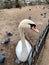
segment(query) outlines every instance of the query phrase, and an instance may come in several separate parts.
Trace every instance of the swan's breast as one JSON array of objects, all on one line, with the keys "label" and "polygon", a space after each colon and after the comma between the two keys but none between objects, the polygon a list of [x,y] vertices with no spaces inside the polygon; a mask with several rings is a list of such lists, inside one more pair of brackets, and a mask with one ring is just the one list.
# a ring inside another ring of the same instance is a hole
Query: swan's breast
[{"label": "swan's breast", "polygon": [[22,49],[22,44],[21,40],[20,40],[17,45],[16,48],[16,54],[20,56],[21,56],[20,53],[21,55]]},{"label": "swan's breast", "polygon": [[22,44],[21,40],[20,40],[17,45],[16,48],[16,54],[19,60],[22,61],[26,61],[30,52],[32,48],[30,44],[27,40],[25,40],[26,44],[25,42],[26,46],[24,50],[23,52],[22,50]]}]

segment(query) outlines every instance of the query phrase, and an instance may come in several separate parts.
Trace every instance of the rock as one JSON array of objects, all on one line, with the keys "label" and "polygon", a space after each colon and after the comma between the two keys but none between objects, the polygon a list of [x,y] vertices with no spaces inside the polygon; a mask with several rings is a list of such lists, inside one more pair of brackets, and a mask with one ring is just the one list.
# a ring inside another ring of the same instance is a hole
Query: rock
[{"label": "rock", "polygon": [[8,32],[5,33],[9,36],[12,36],[12,33]]},{"label": "rock", "polygon": [[5,54],[1,54],[3,55],[0,55],[0,64],[3,63],[4,63],[5,59]]},{"label": "rock", "polygon": [[48,13],[44,13],[44,18],[46,18],[46,14]]},{"label": "rock", "polygon": [[32,20],[31,19],[31,17],[30,15],[28,19]]},{"label": "rock", "polygon": [[47,13],[44,13],[45,16]]},{"label": "rock", "polygon": [[45,7],[42,8],[45,9]]},{"label": "rock", "polygon": [[31,11],[31,9],[28,10]]},{"label": "rock", "polygon": [[10,42],[10,38],[6,38],[2,43],[2,44],[6,44]]},{"label": "rock", "polygon": [[42,12],[40,15],[43,16]]}]

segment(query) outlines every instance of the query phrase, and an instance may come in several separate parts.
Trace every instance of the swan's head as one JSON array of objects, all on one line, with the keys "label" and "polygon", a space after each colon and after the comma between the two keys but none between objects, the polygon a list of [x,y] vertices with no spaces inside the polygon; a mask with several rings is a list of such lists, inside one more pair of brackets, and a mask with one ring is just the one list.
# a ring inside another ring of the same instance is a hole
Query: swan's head
[{"label": "swan's head", "polygon": [[22,20],[19,25],[19,28],[29,28],[37,32],[38,32],[40,31],[36,28],[36,24],[32,21],[27,19],[23,20]]}]

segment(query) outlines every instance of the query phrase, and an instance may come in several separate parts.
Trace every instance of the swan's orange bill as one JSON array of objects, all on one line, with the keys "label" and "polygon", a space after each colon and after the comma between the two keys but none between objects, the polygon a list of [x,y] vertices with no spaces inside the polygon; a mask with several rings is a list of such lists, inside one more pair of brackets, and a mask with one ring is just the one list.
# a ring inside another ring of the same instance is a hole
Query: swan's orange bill
[{"label": "swan's orange bill", "polygon": [[39,30],[36,28],[32,27],[32,31],[33,30],[38,33],[39,33]]}]

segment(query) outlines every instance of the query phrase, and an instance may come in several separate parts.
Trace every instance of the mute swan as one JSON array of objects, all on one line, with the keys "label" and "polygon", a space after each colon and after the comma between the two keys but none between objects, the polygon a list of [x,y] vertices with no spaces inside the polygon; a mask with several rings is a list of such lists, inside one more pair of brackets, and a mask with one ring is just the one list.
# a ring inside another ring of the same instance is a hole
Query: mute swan
[{"label": "mute swan", "polygon": [[21,40],[19,41],[16,47],[16,54],[19,61],[24,62],[26,61],[29,55],[32,48],[31,44],[25,39],[24,30],[24,28],[29,28],[37,32],[40,32],[38,31],[40,30],[36,29],[36,24],[32,21],[28,19],[25,19],[21,21],[18,28],[20,33]]}]

